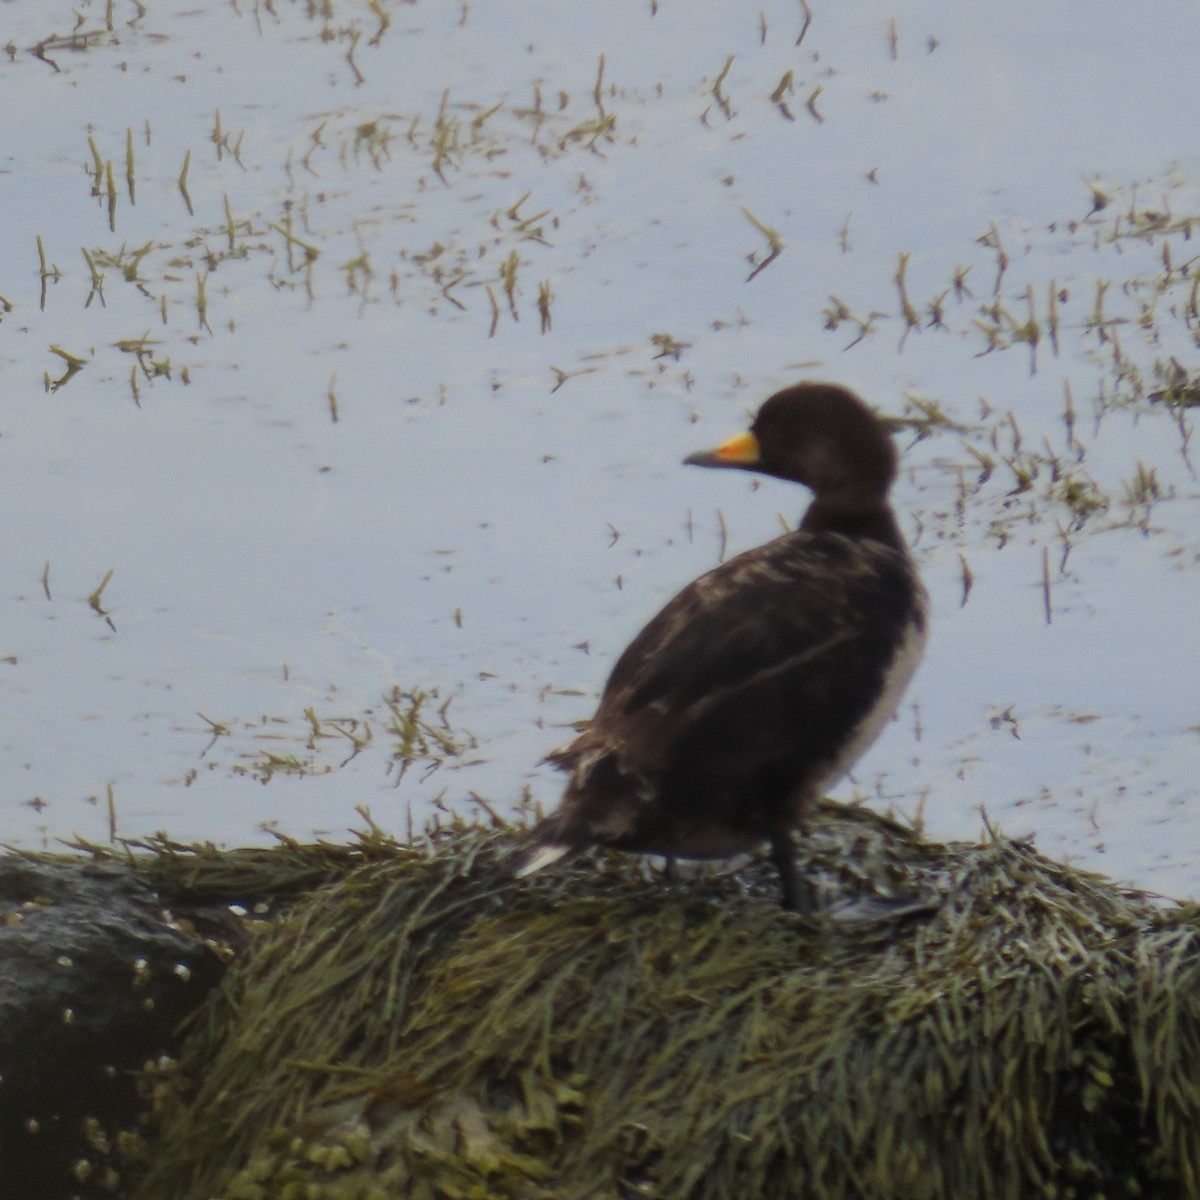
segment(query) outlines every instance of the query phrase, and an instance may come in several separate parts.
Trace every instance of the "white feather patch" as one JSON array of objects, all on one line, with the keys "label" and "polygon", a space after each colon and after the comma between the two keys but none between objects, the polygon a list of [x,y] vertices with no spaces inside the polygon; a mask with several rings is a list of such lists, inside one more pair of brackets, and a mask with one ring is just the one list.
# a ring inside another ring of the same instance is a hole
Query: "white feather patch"
[{"label": "white feather patch", "polygon": [[[830,786],[849,770],[874,742],[895,713],[906,688],[922,659],[926,640],[926,632],[914,622],[909,627],[886,672],[881,693],[876,703],[856,728],[832,769],[823,781],[822,786]],[[919,598],[924,619],[925,599],[923,591]]]},{"label": "white feather patch", "polygon": [[524,878],[558,861],[571,852],[572,847],[564,844],[549,843],[543,845],[532,851],[526,861],[515,873],[515,878]]}]

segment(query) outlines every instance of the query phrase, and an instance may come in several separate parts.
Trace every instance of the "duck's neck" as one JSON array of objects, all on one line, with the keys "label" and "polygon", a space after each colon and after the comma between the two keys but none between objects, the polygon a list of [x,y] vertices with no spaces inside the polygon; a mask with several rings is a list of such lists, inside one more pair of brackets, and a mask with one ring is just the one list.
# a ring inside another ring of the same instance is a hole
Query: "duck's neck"
[{"label": "duck's neck", "polygon": [[902,551],[907,549],[890,506],[883,499],[876,505],[864,508],[835,505],[817,498],[812,501],[801,522],[800,529],[805,532],[816,533],[822,532],[835,533],[850,537],[878,541]]}]

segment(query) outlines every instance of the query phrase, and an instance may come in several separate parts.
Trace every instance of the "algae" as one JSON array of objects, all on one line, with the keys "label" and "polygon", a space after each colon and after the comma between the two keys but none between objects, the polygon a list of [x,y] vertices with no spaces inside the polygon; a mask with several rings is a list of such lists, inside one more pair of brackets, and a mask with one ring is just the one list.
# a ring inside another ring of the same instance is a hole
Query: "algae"
[{"label": "algae", "polygon": [[305,898],[267,929],[199,1014],[162,1107],[160,1136],[140,1196],[149,1200],[283,1200],[290,1197],[567,1198],[968,1198],[1200,1196],[1200,962],[1196,908],[1168,905],[1039,856],[1030,845],[996,836],[980,845],[934,845],[869,811],[828,804],[800,849],[804,866],[828,898],[924,901],[862,920],[808,919],[779,911],[768,865],[669,882],[628,855],[591,856],[523,882],[510,878],[513,832],[456,826],[390,849],[375,835],[371,857]]}]

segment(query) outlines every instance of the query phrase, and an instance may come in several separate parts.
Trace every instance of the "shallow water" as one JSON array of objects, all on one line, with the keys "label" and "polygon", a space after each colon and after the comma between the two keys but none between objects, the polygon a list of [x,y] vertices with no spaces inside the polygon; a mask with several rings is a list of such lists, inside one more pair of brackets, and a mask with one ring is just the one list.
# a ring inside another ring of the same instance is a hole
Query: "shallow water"
[{"label": "shallow water", "polygon": [[[616,652],[678,586],[730,553],[765,539],[803,508],[796,488],[683,470],[678,460],[734,430],[769,391],[807,375],[843,380],[896,416],[932,401],[955,425],[908,437],[897,499],[935,601],[933,644],[900,717],[837,795],[895,807],[938,837],[974,837],[987,820],[1046,849],[1170,895],[1200,894],[1196,860],[1200,551],[1191,410],[1149,401],[1171,355],[1189,372],[1195,361],[1191,223],[1200,211],[1192,133],[1195,5],[1015,4],[998,17],[951,3],[817,7],[803,42],[795,3],[737,6],[563,3],[386,5],[331,4],[328,18],[293,2],[115,10],[111,33],[102,6],[9,0],[0,11],[8,127],[1,155],[0,490],[10,532],[0,574],[4,603],[3,840],[23,845],[110,832],[110,791],[117,832],[247,843],[268,823],[296,836],[341,835],[362,805],[392,830],[475,794],[504,810],[525,790],[549,807],[559,783],[536,763],[591,707]],[[433,692],[417,714],[461,743],[457,757],[427,739],[401,774],[384,694]],[[1063,499],[1066,478],[1104,504],[1085,517]],[[896,275],[905,253],[904,288],[922,326],[906,333]],[[29,47],[74,28],[93,36],[34,55]],[[776,230],[784,251],[747,282],[770,251],[763,229]],[[52,346],[83,361],[66,381]],[[42,308],[37,236],[51,270]],[[549,329],[539,319],[539,285],[551,288]],[[81,245],[104,277],[97,293]]]}]

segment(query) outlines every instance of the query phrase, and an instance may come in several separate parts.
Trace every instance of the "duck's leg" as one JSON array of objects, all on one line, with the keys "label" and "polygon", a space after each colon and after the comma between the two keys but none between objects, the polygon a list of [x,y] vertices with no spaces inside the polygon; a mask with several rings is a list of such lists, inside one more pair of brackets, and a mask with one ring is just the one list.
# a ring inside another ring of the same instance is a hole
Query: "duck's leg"
[{"label": "duck's leg", "polygon": [[801,879],[796,867],[794,845],[789,831],[778,831],[770,835],[771,859],[780,876],[782,908],[803,915],[812,915],[816,910],[815,898],[810,883],[805,879]]}]

